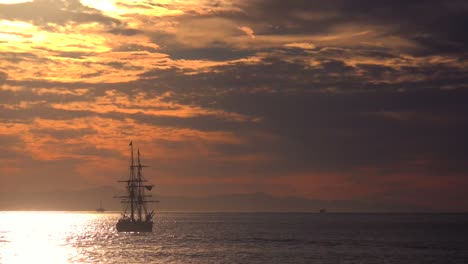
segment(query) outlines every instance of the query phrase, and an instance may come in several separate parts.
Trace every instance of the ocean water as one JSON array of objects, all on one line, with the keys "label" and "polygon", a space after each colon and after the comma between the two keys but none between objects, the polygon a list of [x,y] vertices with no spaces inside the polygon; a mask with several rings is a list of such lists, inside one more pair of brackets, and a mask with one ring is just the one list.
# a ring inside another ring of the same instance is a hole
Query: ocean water
[{"label": "ocean water", "polygon": [[219,263],[375,263],[422,264],[437,263],[446,264],[455,263],[459,264],[468,263],[468,214],[403,214],[289,213],[159,213],[156,217],[156,224],[152,233],[118,233],[115,229],[115,223],[119,217],[118,213],[68,212],[0,212],[0,263]]}]

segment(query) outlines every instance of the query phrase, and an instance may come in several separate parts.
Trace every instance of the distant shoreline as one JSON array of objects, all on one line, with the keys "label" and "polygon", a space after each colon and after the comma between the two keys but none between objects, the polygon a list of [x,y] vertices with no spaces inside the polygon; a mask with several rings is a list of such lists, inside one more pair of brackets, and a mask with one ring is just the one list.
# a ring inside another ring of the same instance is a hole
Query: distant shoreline
[{"label": "distant shoreline", "polygon": [[[311,211],[193,211],[166,210],[162,211],[156,211],[156,214],[161,213],[206,213],[208,214],[213,213],[236,214],[315,214],[319,215],[338,214],[348,215],[355,214],[363,214],[361,215],[370,214],[375,215],[379,214],[396,215],[417,215],[415,214],[424,215],[435,215],[442,214],[446,215],[455,214],[468,214],[468,212],[331,212],[323,213]],[[0,208],[0,213],[5,212],[42,212],[61,213],[59,212],[68,213],[70,212],[75,213],[82,213],[105,214],[120,214],[122,211],[115,210],[111,210],[103,212],[98,212],[95,210],[47,210],[25,209],[21,209],[1,210]]]}]

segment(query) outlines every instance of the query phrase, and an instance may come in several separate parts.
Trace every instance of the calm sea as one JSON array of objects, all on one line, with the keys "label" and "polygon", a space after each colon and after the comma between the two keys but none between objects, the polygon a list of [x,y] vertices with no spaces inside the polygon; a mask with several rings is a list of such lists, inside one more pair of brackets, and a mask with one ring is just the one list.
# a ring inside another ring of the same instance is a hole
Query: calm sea
[{"label": "calm sea", "polygon": [[114,226],[119,214],[109,213],[100,214],[81,212],[0,212],[0,263],[205,263],[377,263],[420,264],[437,263],[446,264],[455,263],[459,264],[468,263],[468,214],[352,214],[328,213],[324,214],[306,213],[159,213],[156,218],[157,222],[153,233],[117,233]]}]

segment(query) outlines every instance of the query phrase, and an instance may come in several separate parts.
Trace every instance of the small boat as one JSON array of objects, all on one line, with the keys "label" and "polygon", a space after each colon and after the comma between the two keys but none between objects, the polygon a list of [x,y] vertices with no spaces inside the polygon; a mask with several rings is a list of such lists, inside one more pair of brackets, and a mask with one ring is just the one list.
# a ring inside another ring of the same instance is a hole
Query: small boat
[{"label": "small boat", "polygon": [[319,210],[319,213],[325,213],[328,211],[324,208],[323,208]]},{"label": "small boat", "polygon": [[126,204],[125,209],[117,223],[116,228],[118,232],[152,232],[154,211],[148,211],[147,203],[158,202],[145,199],[152,196],[145,194],[145,190],[150,192],[154,186],[145,184],[147,182],[142,175],[142,171],[143,167],[148,167],[141,164],[140,153],[139,148],[137,151],[137,164],[134,162],[133,144],[131,141],[129,145],[131,150],[130,169],[129,180],[118,181],[121,182],[126,183],[126,187],[127,195],[121,196],[117,196],[114,198],[122,198],[121,202]]},{"label": "small boat", "polygon": [[102,212],[100,213],[105,212],[105,210],[102,206],[102,202],[100,200],[100,204],[99,208],[96,209],[97,212]]}]

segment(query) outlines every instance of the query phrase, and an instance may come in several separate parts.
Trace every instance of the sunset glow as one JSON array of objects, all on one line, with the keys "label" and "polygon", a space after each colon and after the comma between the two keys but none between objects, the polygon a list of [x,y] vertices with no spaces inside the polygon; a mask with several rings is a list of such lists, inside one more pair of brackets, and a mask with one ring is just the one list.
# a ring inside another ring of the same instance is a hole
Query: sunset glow
[{"label": "sunset glow", "polygon": [[237,0],[207,1],[68,0],[0,1],[0,198],[7,197],[12,188],[22,192],[58,190],[79,190],[102,186],[111,186],[127,172],[128,144],[131,139],[140,148],[150,166],[146,175],[150,179],[160,177],[159,195],[192,196],[261,192],[278,196],[298,196],[309,199],[361,200],[414,205],[437,210],[468,210],[468,158],[466,154],[468,125],[468,56],[464,25],[468,5],[460,1],[430,1],[426,3],[406,3],[393,8],[368,0],[356,5],[348,1],[255,1]]}]

